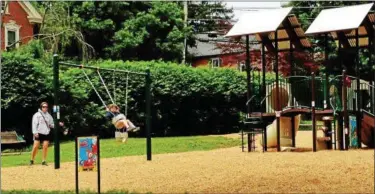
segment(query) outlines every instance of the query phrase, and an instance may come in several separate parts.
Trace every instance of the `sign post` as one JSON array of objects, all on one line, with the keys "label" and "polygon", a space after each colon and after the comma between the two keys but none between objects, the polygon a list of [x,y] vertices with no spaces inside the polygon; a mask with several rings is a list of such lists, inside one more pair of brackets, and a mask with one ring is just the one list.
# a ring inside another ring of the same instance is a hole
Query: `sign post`
[{"label": "sign post", "polygon": [[100,194],[100,141],[98,136],[89,136],[85,137],[77,137],[75,143],[75,152],[76,156],[75,163],[76,164],[75,169],[76,177],[75,175],[76,181],[76,193],[78,194],[79,192],[79,185],[78,180],[79,176],[79,172],[83,172],[92,171],[97,172],[98,183],[97,187],[98,189],[98,193]]}]

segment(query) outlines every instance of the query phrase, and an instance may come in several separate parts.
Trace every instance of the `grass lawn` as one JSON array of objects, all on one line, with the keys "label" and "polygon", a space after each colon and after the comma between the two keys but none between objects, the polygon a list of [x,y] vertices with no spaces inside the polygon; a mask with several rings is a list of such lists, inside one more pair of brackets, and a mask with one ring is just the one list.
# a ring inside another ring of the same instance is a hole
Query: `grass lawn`
[{"label": "grass lawn", "polygon": [[[176,137],[152,138],[152,154],[171,153],[195,151],[211,150],[213,149],[240,146],[241,143],[239,139],[228,138],[219,136],[190,136],[188,137]],[[100,148],[101,158],[106,158],[126,156],[143,155],[146,157],[146,138],[129,138],[127,143],[125,144],[118,142],[114,139],[104,139],[100,141]],[[30,152],[19,155],[10,155],[1,157],[1,167],[8,167],[13,166],[28,165],[30,160]],[[60,143],[60,153],[61,162],[71,162],[75,160],[75,155],[74,140],[69,142]],[[54,147],[50,145],[48,153],[47,160],[52,166],[54,159]],[[42,150],[40,149],[36,157],[35,162],[36,164],[40,164],[42,159]]]}]

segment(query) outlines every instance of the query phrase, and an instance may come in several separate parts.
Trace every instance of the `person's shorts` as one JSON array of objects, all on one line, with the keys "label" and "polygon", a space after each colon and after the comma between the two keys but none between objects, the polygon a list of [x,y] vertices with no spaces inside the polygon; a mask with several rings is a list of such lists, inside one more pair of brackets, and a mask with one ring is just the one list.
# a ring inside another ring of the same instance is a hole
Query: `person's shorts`
[{"label": "person's shorts", "polygon": [[40,134],[39,132],[38,137],[35,137],[34,135],[34,141],[38,141],[42,142],[46,141],[50,141],[50,135]]},{"label": "person's shorts", "polygon": [[117,122],[121,120],[126,120],[126,116],[124,114],[120,114],[116,116],[112,119],[112,124],[115,125],[116,125]]}]

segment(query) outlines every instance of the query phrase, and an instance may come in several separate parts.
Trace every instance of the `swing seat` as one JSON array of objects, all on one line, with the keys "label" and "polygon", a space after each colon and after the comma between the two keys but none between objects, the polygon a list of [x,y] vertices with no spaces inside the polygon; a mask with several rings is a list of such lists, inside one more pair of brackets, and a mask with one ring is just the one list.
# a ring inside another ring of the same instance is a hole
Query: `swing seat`
[{"label": "swing seat", "polygon": [[119,130],[125,128],[125,121],[119,121],[115,123],[115,128]]},{"label": "swing seat", "polygon": [[120,114],[116,116],[112,119],[112,123],[116,128],[117,129],[123,129],[125,126],[125,122],[127,122],[126,117],[124,114]]},{"label": "swing seat", "polygon": [[127,132],[123,132],[117,131],[115,133],[115,139],[118,141],[122,141],[122,139],[128,137],[128,136]]}]

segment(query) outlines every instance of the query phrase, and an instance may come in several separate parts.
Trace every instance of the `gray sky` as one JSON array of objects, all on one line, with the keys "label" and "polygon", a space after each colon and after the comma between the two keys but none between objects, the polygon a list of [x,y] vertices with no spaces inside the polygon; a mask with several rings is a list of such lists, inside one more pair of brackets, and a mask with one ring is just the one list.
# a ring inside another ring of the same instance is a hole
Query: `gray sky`
[{"label": "gray sky", "polygon": [[227,7],[231,8],[233,7],[234,18],[232,19],[237,20],[241,15],[242,14],[247,12],[249,12],[245,10],[241,10],[241,9],[245,9],[253,7],[255,8],[258,7],[264,8],[265,7],[270,7],[274,8],[277,7],[281,7],[281,4],[285,2],[247,2],[234,2],[228,1],[230,2],[225,2]]}]

